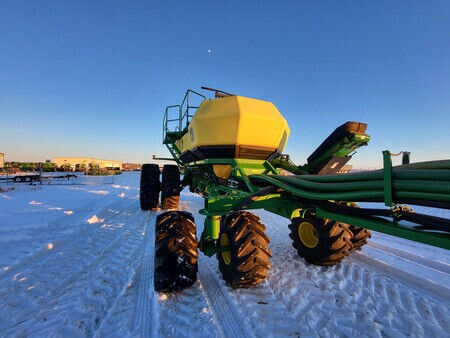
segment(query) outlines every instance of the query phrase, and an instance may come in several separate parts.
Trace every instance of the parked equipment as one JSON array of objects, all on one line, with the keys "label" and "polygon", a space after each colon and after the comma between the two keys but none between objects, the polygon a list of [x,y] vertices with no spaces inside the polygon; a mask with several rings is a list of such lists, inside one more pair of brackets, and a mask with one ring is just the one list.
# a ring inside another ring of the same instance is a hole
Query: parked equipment
[{"label": "parked equipment", "polygon": [[[260,219],[248,210],[264,209],[289,219],[290,238],[297,253],[309,263],[327,266],[339,263],[353,250],[360,249],[371,235],[369,229],[445,248],[450,250],[450,223],[448,219],[415,213],[404,204],[410,204],[450,209],[450,160],[408,164],[392,167],[390,151],[383,152],[384,169],[370,172],[339,174],[344,165],[351,159],[357,149],[368,144],[370,137],[366,132],[367,125],[359,122],[346,122],[335,130],[308,158],[306,164],[297,167],[283,151],[290,133],[288,124],[276,107],[270,102],[229,94],[222,91],[201,87],[215,92],[215,98],[209,100],[202,94],[188,90],[181,104],[167,107],[163,122],[163,140],[176,164],[163,166],[162,175],[157,164],[146,164],[142,166],[140,200],[142,210],[170,209],[157,217],[156,225],[154,286],[157,292],[176,292],[195,283],[198,266],[198,249],[208,256],[216,255],[222,276],[230,286],[247,288],[260,283],[266,278],[272,254],[268,247],[270,240]],[[187,185],[191,192],[199,193],[205,200],[204,208],[198,212],[206,217],[203,233],[198,241],[193,215],[184,211],[177,211],[180,192]],[[360,208],[355,202],[382,202],[388,207],[384,209]],[[290,174],[281,176],[280,169]],[[180,170],[184,175],[180,181]]]}]

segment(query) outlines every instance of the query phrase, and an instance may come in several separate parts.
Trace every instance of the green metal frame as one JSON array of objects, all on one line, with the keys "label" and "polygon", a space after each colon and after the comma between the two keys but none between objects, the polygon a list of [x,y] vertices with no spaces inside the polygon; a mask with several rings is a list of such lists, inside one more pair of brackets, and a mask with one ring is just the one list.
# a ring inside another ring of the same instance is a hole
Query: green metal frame
[{"label": "green metal frame", "polygon": [[361,217],[363,216],[346,215],[316,207],[316,217],[329,219],[362,227],[387,234],[411,240],[418,242],[435,246],[450,250],[450,235],[415,230],[402,227],[396,222],[373,216],[369,216]]},{"label": "green metal frame", "polygon": [[[239,180],[245,183],[248,191],[241,190],[232,187],[228,187],[212,182],[206,182],[201,179],[189,183],[205,192],[205,204],[200,213],[206,216],[205,228],[201,240],[200,248],[209,256],[225,250],[218,245],[220,230],[220,217],[238,210],[263,209],[288,219],[299,216],[306,209],[320,218],[325,218],[366,228],[392,235],[443,248],[450,249],[450,236],[400,227],[397,221],[371,216],[347,215],[317,207],[311,208],[311,201],[306,202],[296,197],[294,191],[290,192],[283,188],[278,192],[257,196],[257,192],[263,189],[252,184],[249,178],[254,171],[259,171],[262,175],[272,174],[277,175],[277,171],[270,162],[266,161],[235,159],[209,159],[188,164],[188,169],[194,167],[201,171],[205,169],[201,166],[211,167],[215,164],[228,164],[232,166],[232,173],[229,181]],[[384,159],[385,205],[394,208],[395,206],[392,202],[392,165],[389,151],[383,152]],[[250,199],[249,203],[242,208],[238,208],[244,201]]]}]

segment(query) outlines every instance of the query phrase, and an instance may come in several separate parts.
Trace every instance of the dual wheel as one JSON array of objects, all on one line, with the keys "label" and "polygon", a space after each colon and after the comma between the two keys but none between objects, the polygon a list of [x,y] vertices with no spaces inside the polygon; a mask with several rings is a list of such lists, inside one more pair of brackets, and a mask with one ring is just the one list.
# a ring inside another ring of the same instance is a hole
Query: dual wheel
[{"label": "dual wheel", "polygon": [[301,257],[304,257],[306,261],[312,264],[326,266],[330,266],[340,263],[349,253],[352,250],[360,249],[371,235],[369,230],[355,226],[326,219],[320,219],[307,212],[303,217],[292,218],[292,222],[289,226],[293,246]]},{"label": "dual wheel", "polygon": [[[163,169],[161,174],[159,166],[156,164],[144,164],[141,169],[140,186],[140,202],[141,210],[147,210],[156,209],[159,204],[159,194],[161,190],[161,208],[166,209],[175,209],[178,207],[181,188],[180,176],[180,172],[177,165],[164,165]],[[161,181],[160,180],[160,173],[161,175]]]},{"label": "dual wheel", "polygon": [[[267,248],[270,241],[265,232],[265,227],[254,214],[247,212],[234,212],[222,218],[219,240],[217,244],[221,252],[216,254],[218,260],[219,268],[226,283],[235,288],[249,288],[262,282],[268,275],[267,270],[271,268],[269,260],[273,253]],[[197,241],[194,220],[190,213],[179,211],[171,211],[159,215],[156,222],[155,237],[155,260],[154,283],[155,291],[162,292],[177,292],[190,286],[196,281],[198,268],[198,254]]]}]

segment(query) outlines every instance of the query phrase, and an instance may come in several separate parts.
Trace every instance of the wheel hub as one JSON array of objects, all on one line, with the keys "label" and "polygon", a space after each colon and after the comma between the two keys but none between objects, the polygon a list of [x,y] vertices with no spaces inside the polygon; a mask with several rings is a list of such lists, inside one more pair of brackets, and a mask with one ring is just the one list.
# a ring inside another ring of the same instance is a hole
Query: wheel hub
[{"label": "wheel hub", "polygon": [[[221,253],[222,257],[223,260],[226,265],[230,265],[231,261],[231,251],[226,251]],[[221,247],[225,246],[229,246],[230,244],[229,238],[228,238],[227,234],[223,233],[220,238],[220,245]]]},{"label": "wheel hub", "polygon": [[311,223],[307,222],[303,222],[299,225],[298,230],[298,234],[300,239],[305,246],[309,248],[314,248],[318,243],[318,236],[316,231],[314,227]]}]

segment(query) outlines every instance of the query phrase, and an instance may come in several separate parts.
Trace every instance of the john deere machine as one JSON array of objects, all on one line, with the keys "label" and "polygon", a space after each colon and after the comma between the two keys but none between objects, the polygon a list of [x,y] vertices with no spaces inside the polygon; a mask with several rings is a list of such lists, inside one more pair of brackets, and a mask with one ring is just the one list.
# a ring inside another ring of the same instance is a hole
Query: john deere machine
[{"label": "john deere machine", "polygon": [[[196,281],[198,268],[198,249],[208,256],[216,255],[223,279],[232,287],[247,288],[258,284],[267,278],[272,254],[268,247],[270,240],[260,219],[250,209],[264,209],[288,219],[292,244],[298,254],[311,264],[328,266],[338,264],[353,250],[361,248],[371,235],[369,229],[444,248],[450,249],[450,223],[448,219],[413,212],[406,204],[450,209],[450,160],[435,161],[392,166],[390,151],[383,151],[384,169],[375,171],[356,173],[340,173],[357,149],[368,144],[370,138],[366,131],[366,123],[347,122],[337,128],[308,158],[306,164],[297,167],[283,152],[290,133],[288,124],[276,107],[270,102],[235,95],[202,87],[216,92],[212,99],[189,89],[180,104],[166,107],[163,123],[163,142],[167,147],[175,164],[164,166],[161,173],[158,164],[145,164],[142,168],[140,187],[140,202],[142,210],[169,210],[158,215],[155,230],[155,261],[154,288],[160,292],[175,292],[189,287]],[[177,210],[181,191],[186,186],[204,198],[204,208],[198,212],[206,217],[201,237],[197,238],[195,221],[191,213]],[[387,207],[375,209],[359,207],[356,202],[379,202]]]}]

